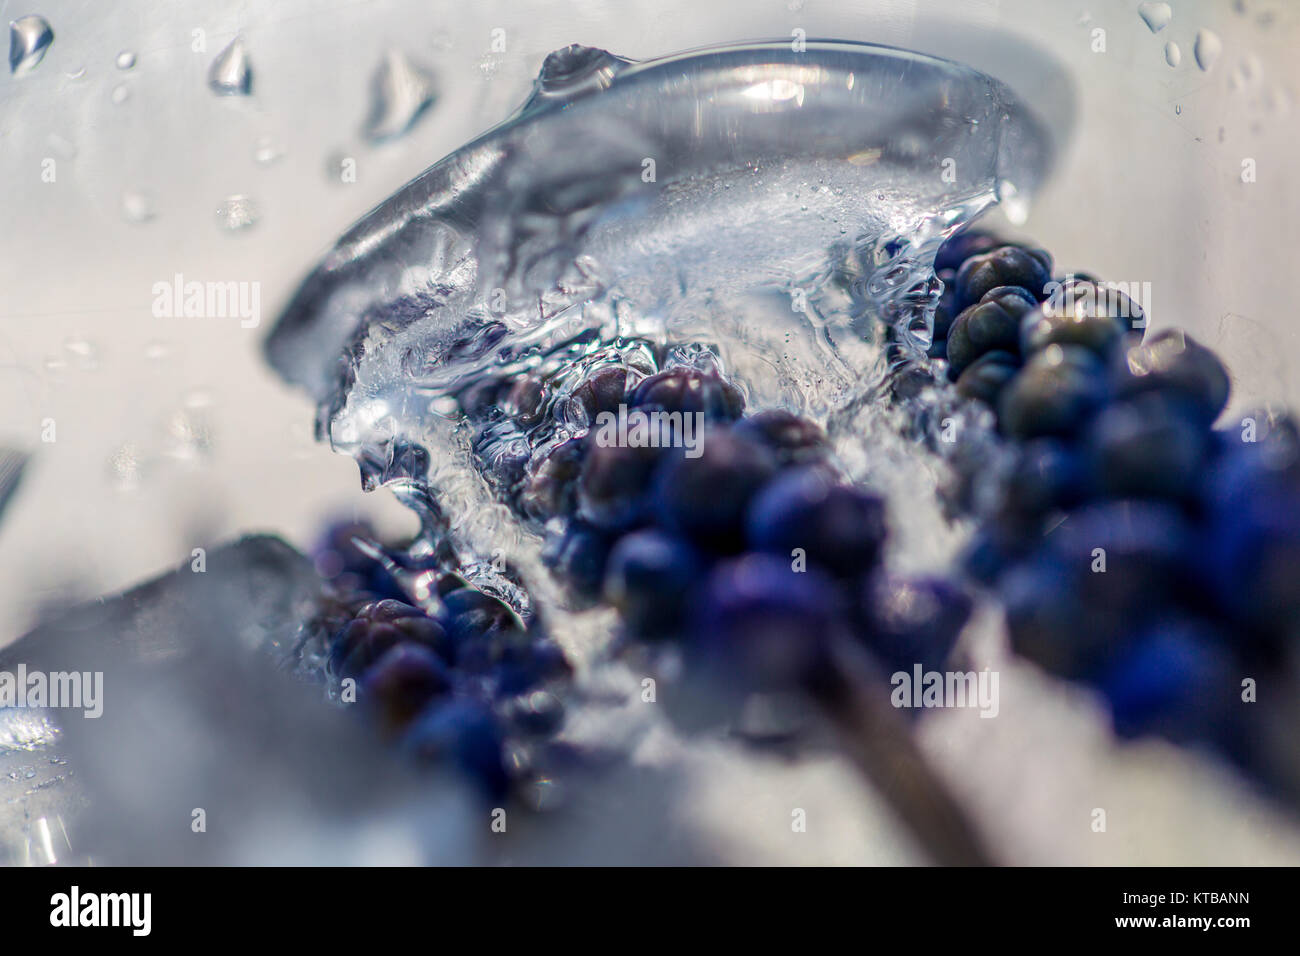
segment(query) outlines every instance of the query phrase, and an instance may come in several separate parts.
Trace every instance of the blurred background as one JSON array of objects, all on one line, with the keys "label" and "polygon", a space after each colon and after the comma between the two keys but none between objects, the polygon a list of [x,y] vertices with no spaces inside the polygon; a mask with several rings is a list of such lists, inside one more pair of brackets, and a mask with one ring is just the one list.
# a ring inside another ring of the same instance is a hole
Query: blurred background
[{"label": "blurred background", "polygon": [[[1030,209],[998,213],[1005,227],[1053,251],[1060,266],[1124,282],[1150,282],[1153,326],[1180,325],[1220,352],[1234,372],[1233,412],[1296,401],[1300,343],[1288,308],[1297,213],[1295,97],[1300,90],[1300,7],[1283,0],[1210,0],[1143,5],[1131,0],[724,0],[720,2],[345,0],[244,0],[240,2],[43,0],[34,6],[4,2],[4,21],[39,13],[56,38],[34,70],[0,78],[0,170],[5,186],[0,290],[0,444],[33,454],[0,531],[0,647],[30,629],[45,604],[120,590],[187,560],[191,548],[253,530],[270,530],[305,548],[328,515],[365,514],[388,532],[414,523],[386,492],[362,496],[354,463],[314,441],[312,403],[272,375],[259,348],[279,309],[317,258],[352,221],[430,164],[500,121],[522,102],[547,51],[578,42],[637,59],[744,38],[831,37],[895,45],[959,59],[1009,82],[1049,125],[1058,151],[1055,169]],[[1063,701],[1012,748],[983,730],[976,746],[960,714],[926,725],[933,752],[1000,778],[998,786],[973,783],[971,798],[996,807],[1012,790],[1032,741],[1050,750],[1061,735],[1079,734],[1081,761],[1031,793],[1043,806],[1101,772],[1134,801],[1127,832],[1102,849],[1079,843],[1068,856],[1084,861],[1245,862],[1300,859],[1297,830],[1196,759],[1153,744],[1115,754],[1083,701]],[[154,317],[154,285],[187,279],[260,283],[260,322]],[[407,132],[380,142],[367,135],[376,72],[394,52],[427,78],[436,97]],[[216,96],[208,85],[209,66],[240,35],[251,67],[251,96]],[[866,821],[826,843],[826,860],[874,839],[884,857],[909,858]],[[1212,842],[1180,850],[1179,833],[1215,829]],[[738,794],[705,793],[722,820]],[[1191,788],[1196,801],[1169,813],[1167,795]],[[850,786],[830,764],[818,778],[827,790]],[[1031,861],[1046,843],[1022,831],[1017,838]],[[771,787],[754,782],[742,791],[760,801]]]}]

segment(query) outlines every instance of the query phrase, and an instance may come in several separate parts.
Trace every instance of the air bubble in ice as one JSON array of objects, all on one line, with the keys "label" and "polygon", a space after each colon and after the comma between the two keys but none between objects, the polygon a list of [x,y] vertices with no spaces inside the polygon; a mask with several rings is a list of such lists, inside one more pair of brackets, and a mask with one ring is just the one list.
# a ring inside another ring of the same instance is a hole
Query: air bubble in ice
[{"label": "air bubble in ice", "polygon": [[136,65],[136,56],[134,52],[127,50],[123,50],[117,56],[115,62],[117,69],[122,70],[130,70]]},{"label": "air bubble in ice", "polygon": [[216,94],[225,96],[234,95],[250,95],[252,88],[252,68],[241,36],[237,36],[213,61],[208,72],[208,86]]},{"label": "air bubble in ice", "polygon": [[54,39],[53,30],[46,19],[38,15],[29,15],[10,22],[10,39],[9,64],[11,73],[21,76],[29,72],[39,64],[48,50]]},{"label": "air bubble in ice", "polygon": [[1170,67],[1178,67],[1181,62],[1181,50],[1176,42],[1171,41],[1166,44],[1164,51],[1164,56],[1167,63]]},{"label": "air bubble in ice", "polygon": [[408,131],[437,98],[432,75],[428,71],[414,65],[403,52],[391,49],[385,56],[372,81],[372,100],[371,111],[365,127],[365,135],[372,141],[383,141],[397,137]]}]

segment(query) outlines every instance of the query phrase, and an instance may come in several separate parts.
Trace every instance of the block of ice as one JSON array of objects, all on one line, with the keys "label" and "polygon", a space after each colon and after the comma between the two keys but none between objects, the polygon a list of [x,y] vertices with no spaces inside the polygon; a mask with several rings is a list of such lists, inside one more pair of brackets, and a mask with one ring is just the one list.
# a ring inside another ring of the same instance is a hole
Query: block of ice
[{"label": "block of ice", "polygon": [[62,841],[62,858],[85,861],[88,857],[120,864],[405,862],[466,860],[466,806],[455,779],[417,777],[379,744],[367,723],[329,704],[320,689],[287,672],[294,642],[321,584],[308,560],[278,538],[256,535],[207,552],[202,573],[192,563],[119,596],[79,606],[47,622],[0,653],[0,670],[102,674],[102,715],[95,719],[75,710],[17,711],[3,724],[14,737],[21,717],[31,725],[22,762],[65,768],[59,780],[0,806],[0,830],[6,856],[15,862],[36,861],[51,829]]}]

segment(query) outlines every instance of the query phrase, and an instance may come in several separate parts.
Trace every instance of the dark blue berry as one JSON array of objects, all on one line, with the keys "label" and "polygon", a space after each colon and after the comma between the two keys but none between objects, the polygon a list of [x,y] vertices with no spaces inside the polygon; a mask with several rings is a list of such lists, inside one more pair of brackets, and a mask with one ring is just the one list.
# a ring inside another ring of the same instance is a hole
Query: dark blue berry
[{"label": "dark blue berry", "polygon": [[910,670],[918,663],[925,670],[942,670],[971,612],[973,603],[969,595],[948,581],[937,577],[905,578],[888,577],[881,579],[870,577],[864,585],[865,621],[860,633],[864,641],[891,671]]},{"label": "dark blue berry", "polygon": [[1116,501],[1090,505],[1075,511],[1045,539],[1037,552],[1025,563],[1004,575],[1000,583],[1013,647],[1048,670],[1073,679],[1093,679],[1136,630],[1167,613],[1171,603],[1185,599],[1191,580],[1192,530],[1176,507],[1138,501]]},{"label": "dark blue berry", "polygon": [[959,269],[963,262],[974,256],[990,252],[1005,245],[1004,241],[989,233],[974,229],[960,231],[949,238],[942,244],[936,254],[934,266],[936,272]]},{"label": "dark blue berry", "polygon": [[654,473],[661,460],[671,453],[659,448],[596,444],[589,437],[587,453],[579,476],[576,499],[579,515],[592,525],[611,530],[620,530],[632,527],[644,517],[647,493]]},{"label": "dark blue berry", "polygon": [[499,406],[504,414],[525,426],[536,425],[543,417],[548,396],[545,384],[538,376],[526,374],[519,377],[506,391]]},{"label": "dark blue berry", "polygon": [[824,665],[827,641],[844,628],[839,596],[831,581],[814,568],[801,573],[793,571],[788,560],[771,555],[749,554],[717,566],[708,581],[695,618],[695,645],[714,670],[728,683],[749,690],[776,690],[797,687]]},{"label": "dark blue berry", "polygon": [[811,562],[838,576],[853,576],[872,569],[878,563],[887,534],[884,502],[879,497],[856,488],[835,482],[824,470],[814,466],[791,470],[772,481],[754,500],[746,521],[747,539],[752,548],[792,560],[798,550]]},{"label": "dark blue berry", "polygon": [[996,525],[991,525],[977,530],[972,536],[960,558],[960,565],[973,580],[985,585],[995,585],[1004,573],[1025,557],[1030,548],[1017,533],[1007,531]]},{"label": "dark blue berry", "polygon": [[999,424],[1005,434],[1020,439],[1049,435],[1067,436],[1076,432],[1108,400],[1110,389],[1103,364],[1090,350],[1077,346],[1050,345],[1032,356],[1021,372],[1003,390],[999,400]]},{"label": "dark blue berry", "polygon": [[830,445],[824,431],[813,421],[783,410],[774,409],[762,411],[743,419],[734,426],[735,434],[754,441],[773,451],[779,465],[804,464],[823,460],[829,455]]},{"label": "dark blue berry", "polygon": [[456,667],[469,671],[481,673],[505,660],[516,660],[526,653],[531,641],[523,624],[510,606],[494,596],[473,588],[464,588],[447,593],[443,598],[447,635],[454,650]]},{"label": "dark blue berry", "polygon": [[620,404],[625,403],[628,372],[625,366],[607,366],[597,370],[583,380],[572,392],[569,399],[570,407],[576,411],[574,420],[592,427],[602,412],[616,412]]},{"label": "dark blue berry", "polygon": [[1242,643],[1274,645],[1294,640],[1300,615],[1300,457],[1293,438],[1284,426],[1257,442],[1230,446],[1208,476],[1206,496],[1209,512],[1202,550],[1205,583],[1212,589],[1220,606],[1242,624]]},{"label": "dark blue berry", "polygon": [[490,797],[498,798],[506,795],[511,784],[503,759],[504,733],[490,707],[482,702],[464,698],[445,701],[436,701],[413,722],[403,739],[403,749],[422,759],[451,761],[478,783]]},{"label": "dark blue berry", "polygon": [[544,454],[526,481],[518,503],[526,515],[536,521],[545,521],[553,517],[571,515],[575,509],[577,486],[586,452],[586,444],[583,439],[575,438],[560,442]]},{"label": "dark blue berry", "polygon": [[1070,444],[1054,438],[1042,438],[1028,441],[1018,448],[1003,487],[1003,501],[1001,512],[1005,517],[1039,519],[1053,511],[1075,506],[1087,498],[1091,489],[1085,457]]},{"label": "dark blue berry", "polygon": [[1021,366],[1019,358],[1010,352],[994,351],[983,354],[962,371],[956,382],[955,390],[964,398],[977,400],[996,408],[1002,391],[1018,372]]},{"label": "dark blue berry", "polygon": [[1092,627],[1087,615],[1088,611],[1072,588],[1073,577],[1065,567],[1055,563],[1038,563],[1032,559],[1003,568],[997,579],[999,594],[1004,608],[1011,645],[1016,652],[1051,673],[1069,679],[1082,679],[1096,673],[1112,652],[1114,635]]},{"label": "dark blue berry", "polygon": [[1156,389],[1176,392],[1192,402],[1208,423],[1212,422],[1226,406],[1230,390],[1230,380],[1226,369],[1216,355],[1179,330],[1166,330],[1150,338],[1143,344],[1129,349],[1123,354],[1118,386],[1120,394],[1131,394]]},{"label": "dark blue berry", "polygon": [[1092,474],[1101,493],[1111,497],[1159,497],[1177,500],[1190,500],[1194,496],[1210,448],[1208,431],[1188,403],[1161,393],[1152,392],[1110,405],[1098,415],[1088,429],[1087,445]]},{"label": "dark blue berry", "polygon": [[424,646],[408,642],[395,645],[385,652],[362,676],[360,699],[376,713],[384,726],[391,731],[399,730],[412,720],[433,698],[449,692],[452,686],[452,678],[441,658]]},{"label": "dark blue berry", "polygon": [[1194,620],[1175,618],[1159,623],[1135,638],[1102,673],[1097,684],[1110,705],[1115,733],[1127,739],[1143,735],[1159,735],[1178,742],[1224,738],[1234,723],[1234,708],[1240,704],[1240,678],[1227,651],[1223,635]]},{"label": "dark blue berry", "polygon": [[1003,246],[988,252],[966,259],[957,271],[956,282],[958,307],[962,309],[976,303],[989,291],[1001,286],[1016,286],[1026,290],[1038,300],[1047,296],[1047,285],[1051,280],[1052,258],[1046,251],[1015,246]]},{"label": "dark blue berry", "polygon": [[777,470],[775,457],[768,449],[733,432],[718,428],[704,433],[697,457],[681,456],[668,461],[656,479],[654,493],[655,514],[665,527],[683,536],[699,547],[719,553],[734,553],[743,546],[745,513],[752,499]]},{"label": "dark blue berry", "polygon": [[373,529],[359,522],[345,522],[331,526],[313,551],[313,562],[317,572],[344,596],[365,595],[373,599],[391,598],[405,601],[406,594],[395,578],[380,561],[360,549],[356,543],[357,538],[377,548]]},{"label": "dark blue berry", "polygon": [[690,546],[680,539],[654,529],[646,529],[623,536],[611,551],[604,586],[604,597],[619,610],[632,633],[643,638],[673,636],[679,632],[685,620],[685,613],[702,573],[701,561]]},{"label": "dark blue berry", "polygon": [[423,646],[449,661],[453,655],[453,645],[443,625],[420,610],[397,600],[387,599],[365,605],[343,628],[333,641],[331,649],[331,669],[341,677],[356,677],[398,643],[415,643]]},{"label": "dark blue berry", "polygon": [[1030,355],[1052,344],[1081,346],[1107,359],[1119,346],[1130,331],[1130,325],[1135,322],[1146,323],[1141,310],[1126,296],[1116,291],[1087,282],[1070,282],[1054,292],[1048,299],[1023,316],[1019,332],[1022,354]]},{"label": "dark blue berry", "polygon": [[703,413],[708,420],[725,422],[737,420],[744,412],[744,398],[738,389],[715,373],[684,367],[674,367],[655,374],[641,381],[632,392],[630,405],[647,411],[654,410],[688,413]]},{"label": "dark blue berry", "polygon": [[1036,300],[1024,288],[1005,286],[991,289],[976,303],[963,310],[957,317],[948,333],[946,354],[949,364],[949,376],[955,379],[980,356],[995,351],[1019,355],[1021,317],[1036,306]]},{"label": "dark blue berry", "polygon": [[614,533],[574,520],[562,532],[549,536],[543,551],[543,560],[582,597],[589,599],[599,595],[605,577],[607,560],[615,537]]},{"label": "dark blue berry", "polygon": [[571,669],[562,649],[543,634],[538,636],[536,627],[528,645],[513,648],[508,655],[498,662],[491,674],[497,695],[508,696],[522,694],[549,682],[566,678],[571,675]]}]

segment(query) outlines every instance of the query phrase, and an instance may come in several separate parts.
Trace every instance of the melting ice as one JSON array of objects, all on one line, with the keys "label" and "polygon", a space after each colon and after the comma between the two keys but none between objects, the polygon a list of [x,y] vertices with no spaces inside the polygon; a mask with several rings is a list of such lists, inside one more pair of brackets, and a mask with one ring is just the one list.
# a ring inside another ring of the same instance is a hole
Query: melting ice
[{"label": "melting ice", "polygon": [[[457,399],[478,382],[527,370],[546,376],[551,425],[578,431],[588,423],[565,420],[566,397],[601,366],[619,364],[644,371],[672,363],[716,363],[743,385],[751,408],[782,405],[823,421],[863,400],[880,365],[879,318],[891,324],[904,351],[919,354],[929,342],[931,315],[940,287],[931,270],[934,251],[945,236],[1004,196],[1030,196],[1049,162],[1044,132],[1001,83],[959,64],[881,46],[821,41],[796,52],[788,43],[739,45],[636,63],[591,48],[569,47],[548,56],[528,101],[512,118],[426,170],[348,231],[300,286],[267,341],[268,355],[279,372],[316,395],[321,436],[359,460],[367,485],[393,481],[400,495],[423,470],[469,538],[476,523],[500,536],[509,523],[474,475],[458,425]],[[520,441],[553,439],[553,429]]]}]

